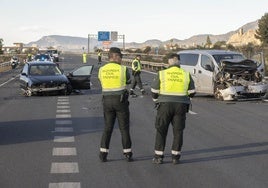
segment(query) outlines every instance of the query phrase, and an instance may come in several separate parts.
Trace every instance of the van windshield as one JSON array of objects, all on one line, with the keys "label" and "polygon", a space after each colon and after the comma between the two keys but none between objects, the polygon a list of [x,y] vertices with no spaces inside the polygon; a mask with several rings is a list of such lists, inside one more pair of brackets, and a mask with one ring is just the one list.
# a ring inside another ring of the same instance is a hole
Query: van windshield
[{"label": "van windshield", "polygon": [[221,61],[222,60],[231,60],[229,59],[236,60],[244,60],[245,58],[243,55],[239,54],[216,54],[218,55],[213,55],[213,56],[219,66]]}]

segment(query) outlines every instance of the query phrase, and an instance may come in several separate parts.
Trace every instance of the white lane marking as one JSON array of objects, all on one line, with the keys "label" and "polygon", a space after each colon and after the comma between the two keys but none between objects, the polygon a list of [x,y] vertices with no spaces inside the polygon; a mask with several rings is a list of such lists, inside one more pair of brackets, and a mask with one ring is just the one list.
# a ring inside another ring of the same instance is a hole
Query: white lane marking
[{"label": "white lane marking", "polygon": [[55,131],[53,132],[73,132],[74,131],[72,127],[55,127]]},{"label": "white lane marking", "polygon": [[15,78],[19,76],[17,74],[16,76],[1,84],[0,83],[0,87],[1,87],[15,79]]},{"label": "white lane marking", "polygon": [[72,120],[56,120],[55,124],[58,125],[67,125],[72,124]]},{"label": "white lane marking", "polygon": [[76,148],[74,147],[69,147],[61,148],[57,147],[59,148],[53,148],[52,155],[55,156],[75,156],[77,155]]},{"label": "white lane marking", "polygon": [[197,113],[190,110],[189,109],[189,114],[191,114],[196,115]]},{"label": "white lane marking", "polygon": [[71,118],[71,115],[69,114],[56,114],[56,118]]},{"label": "white lane marking", "polygon": [[74,142],[75,141],[74,136],[54,136],[54,142]]},{"label": "white lane marking", "polygon": [[71,107],[69,106],[57,106],[57,109],[69,109]]},{"label": "white lane marking", "polygon": [[69,98],[60,98],[59,97],[58,102],[69,102]]},{"label": "white lane marking", "polygon": [[69,99],[69,96],[58,96],[58,99]]},{"label": "white lane marking", "polygon": [[62,110],[58,110],[55,112],[60,113],[70,113],[70,110],[68,109],[60,109]]},{"label": "white lane marking", "polygon": [[69,102],[57,102],[57,105],[69,105]]},{"label": "white lane marking", "polygon": [[80,182],[61,182],[59,183],[49,183],[49,188],[81,188]]},{"label": "white lane marking", "polygon": [[60,163],[55,162],[51,164],[51,169],[50,173],[79,173],[78,164],[77,162],[58,162]]}]

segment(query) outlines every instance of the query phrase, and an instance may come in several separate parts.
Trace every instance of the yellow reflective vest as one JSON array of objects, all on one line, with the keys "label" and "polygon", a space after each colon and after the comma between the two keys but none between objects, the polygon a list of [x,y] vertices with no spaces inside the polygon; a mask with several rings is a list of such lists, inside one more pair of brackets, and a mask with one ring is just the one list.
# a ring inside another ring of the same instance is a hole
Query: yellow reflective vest
[{"label": "yellow reflective vest", "polygon": [[[135,59],[134,59],[132,63],[132,70],[137,71],[141,71],[141,64],[139,60]],[[135,66],[135,63],[137,63],[137,66]]]},{"label": "yellow reflective vest", "polygon": [[106,92],[113,91],[120,91],[126,89],[126,66],[120,65],[116,63],[110,62],[112,63],[109,63],[100,68],[99,71],[98,77],[101,83],[102,87],[102,91]]},{"label": "yellow reflective vest", "polygon": [[188,94],[188,90],[190,79],[190,74],[179,67],[174,66],[164,70],[163,70],[159,72],[160,86],[160,92],[158,92],[162,95],[166,95],[183,96],[187,96]]}]

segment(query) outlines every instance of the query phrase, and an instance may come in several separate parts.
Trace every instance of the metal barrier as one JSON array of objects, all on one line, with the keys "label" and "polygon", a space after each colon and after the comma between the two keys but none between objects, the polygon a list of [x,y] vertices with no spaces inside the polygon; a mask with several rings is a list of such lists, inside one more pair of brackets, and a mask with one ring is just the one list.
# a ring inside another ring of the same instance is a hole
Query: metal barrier
[{"label": "metal barrier", "polygon": [[11,64],[10,62],[6,62],[4,63],[0,63],[0,72],[2,72],[7,71],[12,69]]},{"label": "metal barrier", "polygon": [[[141,61],[141,63],[143,67],[143,69],[154,72],[156,72],[163,69],[168,65],[164,63],[160,63],[145,61]],[[127,66],[131,66],[132,64],[133,59],[125,58],[123,56],[122,63],[123,64]],[[105,54],[102,58],[103,60],[108,61],[108,58]],[[91,54],[91,57],[97,58],[97,55],[93,54]]]}]

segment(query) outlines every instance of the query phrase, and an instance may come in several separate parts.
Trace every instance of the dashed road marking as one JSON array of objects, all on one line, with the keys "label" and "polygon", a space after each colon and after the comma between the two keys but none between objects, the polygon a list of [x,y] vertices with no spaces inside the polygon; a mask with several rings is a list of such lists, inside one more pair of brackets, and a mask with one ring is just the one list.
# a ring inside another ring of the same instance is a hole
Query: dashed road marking
[{"label": "dashed road marking", "polygon": [[55,131],[53,132],[73,132],[73,128],[71,127],[55,127]]},{"label": "dashed road marking", "polygon": [[[74,128],[69,126],[73,124],[71,119],[62,119],[65,118],[71,118],[69,102],[69,97],[58,97],[57,106],[56,117],[55,126],[56,126],[54,131],[51,131],[56,134],[61,132],[61,136],[55,135],[54,138],[54,142],[61,143],[70,143],[75,141],[75,140],[74,136],[65,136],[62,134],[67,133],[71,134],[70,133],[74,132]],[[78,164],[77,162],[52,162],[51,165],[50,173],[53,174],[66,174],[79,173]],[[76,156],[77,152],[75,147],[54,147],[52,151],[52,156],[56,156],[61,157],[61,160],[64,159],[69,156]],[[49,188],[80,188],[81,186],[80,182],[74,182],[57,182],[49,183]]]},{"label": "dashed road marking", "polygon": [[58,125],[68,125],[72,124],[72,120],[56,120],[55,124]]},{"label": "dashed road marking", "polygon": [[69,109],[71,107],[69,106],[65,105],[67,106],[61,105],[63,106],[57,106],[57,109]]},{"label": "dashed road marking", "polygon": [[79,188],[81,187],[80,182],[62,182],[60,183],[51,183],[49,184],[49,188]]},{"label": "dashed road marking", "polygon": [[69,99],[69,96],[59,96],[58,99]]},{"label": "dashed road marking", "polygon": [[75,141],[74,136],[54,136],[54,142],[74,142]]},{"label": "dashed road marking", "polygon": [[57,102],[57,105],[69,105],[69,102]]},{"label": "dashed road marking", "polygon": [[77,162],[55,162],[51,164],[51,169],[50,173],[79,173],[78,164]]},{"label": "dashed road marking", "polygon": [[61,147],[56,148],[53,148],[52,155],[55,156],[75,156],[77,155],[76,148],[74,147]]},{"label": "dashed road marking", "polygon": [[71,118],[71,115],[69,114],[56,114],[56,118]]},{"label": "dashed road marking", "polygon": [[56,112],[59,113],[70,113],[70,110],[68,109],[61,109],[59,110],[58,108]]},{"label": "dashed road marking", "polygon": [[69,101],[69,98],[60,98],[62,99],[58,98],[58,102]]}]

